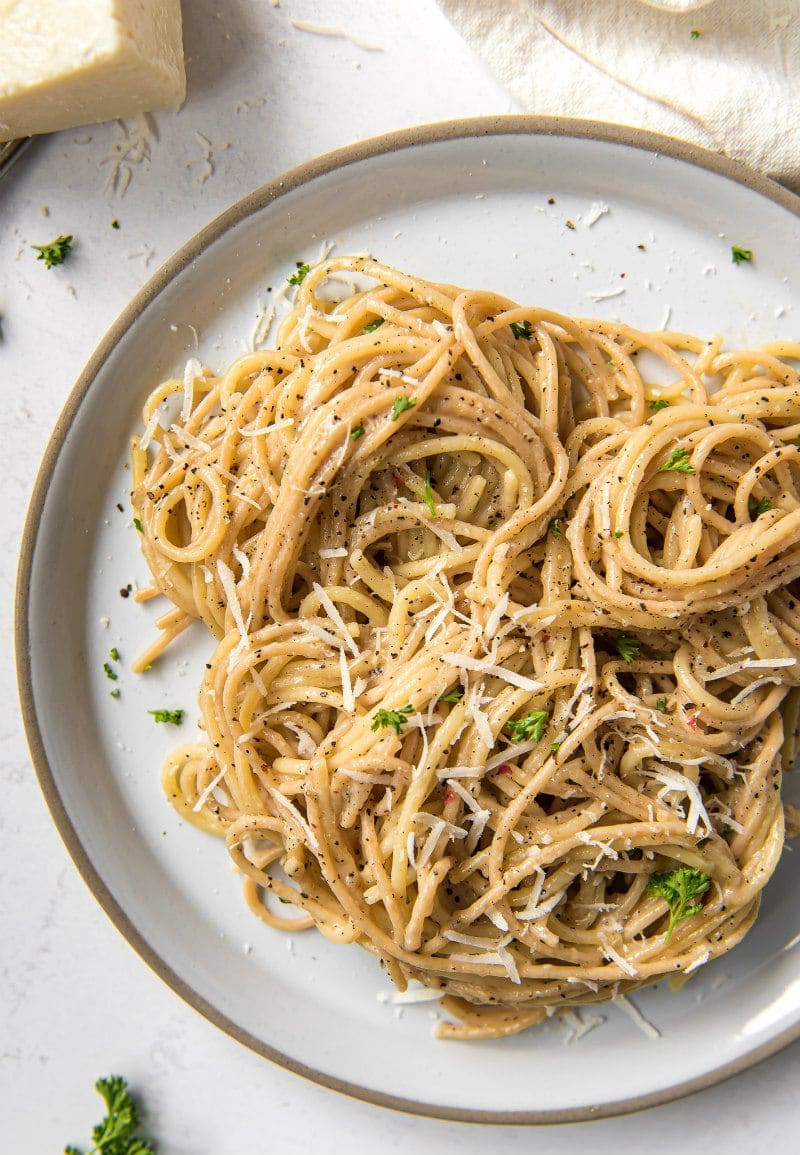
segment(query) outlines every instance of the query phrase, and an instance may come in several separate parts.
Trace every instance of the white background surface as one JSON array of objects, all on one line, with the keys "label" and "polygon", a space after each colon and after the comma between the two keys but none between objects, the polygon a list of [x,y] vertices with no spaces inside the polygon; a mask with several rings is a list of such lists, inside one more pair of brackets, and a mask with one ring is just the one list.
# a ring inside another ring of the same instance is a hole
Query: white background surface
[{"label": "white background surface", "polygon": [[[127,193],[121,199],[104,188],[108,167],[101,164],[118,132],[113,124],[77,130],[40,141],[0,185],[0,369],[3,500],[0,504],[0,583],[3,589],[0,748],[0,1129],[3,1150],[39,1155],[85,1139],[101,1111],[91,1085],[99,1074],[125,1073],[146,1105],[146,1132],[158,1138],[161,1155],[260,1155],[267,1152],[414,1151],[483,1152],[502,1142],[508,1151],[603,1153],[628,1147],[652,1152],[790,1150],[800,1063],[800,1044],[721,1087],[672,1105],[624,1119],[558,1128],[484,1128],[409,1118],[359,1103],[306,1083],[246,1051],[187,1008],[147,969],[107,920],[77,875],[51,823],[30,766],[18,717],[11,657],[11,597],[18,542],[27,498],[41,453],[68,391],[99,338],[136,289],[181,242],[239,196],[298,162],[357,139],[424,121],[517,110],[441,16],[433,0],[284,0],[276,11],[267,0],[188,0],[183,4],[190,98],[180,115],[157,114],[151,161],[135,166]],[[48,272],[27,246],[72,231],[79,241],[68,265]],[[292,29],[291,18],[342,26],[385,48],[379,53]],[[196,131],[211,140],[215,172],[202,184],[204,147]]]}]

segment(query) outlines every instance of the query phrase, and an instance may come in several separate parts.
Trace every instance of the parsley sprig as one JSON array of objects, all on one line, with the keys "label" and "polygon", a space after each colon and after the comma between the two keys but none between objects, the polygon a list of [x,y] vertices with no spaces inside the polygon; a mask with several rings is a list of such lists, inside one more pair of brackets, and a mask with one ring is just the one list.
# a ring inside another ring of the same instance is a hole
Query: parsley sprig
[{"label": "parsley sprig", "polygon": [[310,264],[303,262],[296,262],[296,272],[287,278],[289,284],[294,285],[300,285],[304,280],[310,271]]},{"label": "parsley sprig", "polygon": [[420,490],[415,490],[415,495],[427,505],[432,517],[436,517],[436,507],[431,482],[431,476],[430,472],[426,470],[424,488]]},{"label": "parsley sprig", "polygon": [[758,499],[751,496],[748,500],[748,509],[752,519],[755,520],[763,514],[773,508],[771,500],[767,497],[762,497]]},{"label": "parsley sprig", "polygon": [[521,322],[511,322],[510,326],[513,336],[517,339],[531,340],[532,336],[532,328],[530,320],[525,320]]},{"label": "parsley sprig", "polygon": [[616,639],[616,649],[626,663],[631,664],[638,655],[641,648],[641,642],[639,638],[634,635],[623,635]]},{"label": "parsley sprig", "polygon": [[403,395],[395,399],[392,407],[391,416],[391,421],[397,421],[401,414],[406,411],[411,409],[416,406],[416,399],[410,399],[407,395]]},{"label": "parsley sprig", "polygon": [[752,250],[735,245],[731,247],[732,261],[735,265],[739,265],[745,262],[752,262],[753,258],[753,254]]},{"label": "parsley sprig", "polygon": [[647,886],[647,894],[651,897],[662,897],[667,903],[670,910],[670,917],[664,941],[668,942],[677,923],[702,911],[702,903],[694,901],[702,897],[709,888],[711,881],[710,877],[700,870],[689,867],[681,867],[673,871],[654,874],[650,879]]},{"label": "parsley sprig", "polygon": [[439,703],[446,703],[457,704],[463,697],[464,691],[460,686],[439,697]]},{"label": "parsley sprig", "polygon": [[171,710],[163,708],[148,711],[153,717],[155,722],[160,723],[166,723],[176,725],[180,725],[185,713],[184,709],[179,709]]},{"label": "parsley sprig", "polygon": [[648,407],[652,412],[656,413],[670,406],[670,402],[662,398],[657,398],[650,401]]},{"label": "parsley sprig", "polygon": [[370,729],[374,732],[382,728],[393,728],[398,736],[402,735],[402,730],[403,726],[408,720],[408,716],[414,712],[414,707],[410,704],[397,710],[390,710],[379,708],[375,713]]},{"label": "parsley sprig", "polygon": [[695,471],[689,460],[689,450],[685,448],[676,448],[659,468],[658,472],[674,471],[689,474],[693,474]]},{"label": "parsley sprig", "polygon": [[36,250],[38,254],[36,259],[44,261],[47,269],[63,263],[71,251],[73,244],[73,235],[60,235],[53,241],[43,245],[32,245],[31,247]]},{"label": "parsley sprig", "polygon": [[534,710],[524,717],[506,722],[506,729],[516,741],[532,741],[537,742],[541,740],[550,717],[549,710]]},{"label": "parsley sprig", "polygon": [[[86,1155],[155,1155],[155,1150],[149,1141],[136,1137],[135,1133],[139,1126],[139,1119],[136,1107],[127,1089],[127,1081],[119,1075],[98,1079],[94,1087],[106,1103],[107,1115],[93,1128],[92,1135],[93,1145]],[[64,1155],[83,1155],[76,1146],[67,1145],[64,1150]]]},{"label": "parsley sprig", "polygon": [[385,318],[381,317],[367,325],[363,327],[363,332],[366,334],[371,333],[378,329],[385,322]]}]

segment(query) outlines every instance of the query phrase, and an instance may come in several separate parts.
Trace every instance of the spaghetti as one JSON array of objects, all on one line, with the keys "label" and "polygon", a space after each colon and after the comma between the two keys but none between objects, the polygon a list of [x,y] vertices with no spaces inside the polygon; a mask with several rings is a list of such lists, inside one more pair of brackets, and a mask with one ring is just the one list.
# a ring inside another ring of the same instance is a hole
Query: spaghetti
[{"label": "spaghetti", "polygon": [[[733,947],[750,927],[785,840],[780,773],[795,760],[800,702],[800,382],[797,343],[729,354],[720,341],[570,317],[402,274],[369,258],[337,257],[308,271],[273,349],[243,356],[218,378],[195,362],[153,391],[144,408],[144,435],[133,443],[134,504],[154,585],[175,607],[160,619],[161,636],[139,661],[142,669],[190,622],[200,618],[219,642],[199,690],[203,741],[176,749],[164,769],[163,787],[176,809],[194,825],[224,837],[252,910],[273,928],[317,927],[333,942],[360,944],[378,956],[401,991],[414,979],[442,993],[443,1007],[459,1021],[440,1024],[439,1034],[465,1038],[513,1034],[559,1009],[617,996],[664,976],[692,970]],[[337,302],[335,288],[354,277],[354,292]],[[273,899],[294,905],[298,918],[275,912]]]}]

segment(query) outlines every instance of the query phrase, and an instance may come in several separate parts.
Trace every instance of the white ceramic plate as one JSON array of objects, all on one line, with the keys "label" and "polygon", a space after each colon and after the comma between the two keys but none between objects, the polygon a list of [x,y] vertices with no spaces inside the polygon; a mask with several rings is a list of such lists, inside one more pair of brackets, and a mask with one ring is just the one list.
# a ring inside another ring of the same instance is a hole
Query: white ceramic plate
[{"label": "white ceramic plate", "polygon": [[[637,327],[721,331],[732,346],[797,335],[800,301],[795,259],[800,247],[800,200],[727,162],[662,138],[595,125],[506,117],[413,130],[322,158],[257,191],[214,222],[162,268],[126,310],[95,353],[59,421],[34,492],[20,571],[17,638],[22,699],[32,751],[48,802],[66,843],[103,906],[137,950],[188,1001],[241,1041],[294,1070],[363,1098],[437,1116],[488,1121],[552,1121],[608,1115],[673,1098],[738,1071],[800,1034],[800,894],[785,860],[767,890],[757,927],[740,948],[695,976],[678,994],[660,985],[632,999],[661,1037],[648,1037],[614,1005],[598,1010],[606,1021],[575,1043],[558,1020],[512,1039],[467,1044],[436,1041],[431,1032],[436,1003],[398,1008],[377,998],[389,986],[374,960],[356,947],[334,947],[314,932],[289,937],[262,926],[247,912],[222,843],[180,822],[158,787],[161,760],[176,739],[189,739],[201,664],[212,645],[199,628],[144,677],[134,678],[125,666],[148,639],[156,609],[119,596],[121,589],[146,577],[128,507],[127,442],[148,389],[196,355],[217,371],[248,347],[259,307],[302,259],[314,259],[324,239],[343,252],[365,251],[425,277],[487,288],[571,313],[622,317]],[[154,724],[147,711],[162,706],[190,711],[180,731]],[[112,645],[122,654],[116,700],[102,668]],[[752,264],[732,264],[732,243],[754,250]]]}]

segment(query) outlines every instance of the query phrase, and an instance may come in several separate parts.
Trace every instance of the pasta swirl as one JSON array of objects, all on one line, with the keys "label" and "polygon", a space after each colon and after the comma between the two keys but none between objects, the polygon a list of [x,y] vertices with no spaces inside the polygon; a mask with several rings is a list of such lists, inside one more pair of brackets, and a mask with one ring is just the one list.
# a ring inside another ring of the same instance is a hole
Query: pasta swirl
[{"label": "pasta swirl", "polygon": [[[377,955],[401,990],[413,978],[439,992],[452,1017],[439,1033],[468,1039],[513,1033],[559,1009],[615,996],[667,975],[690,971],[733,947],[750,928],[785,839],[780,773],[795,760],[800,706],[800,384],[797,343],[724,353],[720,342],[522,307],[496,294],[433,284],[362,257],[336,257],[309,270],[272,349],[250,353],[217,377],[195,363],[151,393],[133,449],[133,503],[154,585],[175,607],[160,619],[161,636],[140,658],[141,669],[193,620],[201,619],[219,643],[199,689],[202,741],[177,748],[164,769],[164,791],[185,819],[224,838],[252,910],[274,928],[314,926],[335,942],[357,943]],[[353,292],[337,301],[336,287],[354,277]],[[273,910],[273,898],[293,905],[299,916]]]}]

